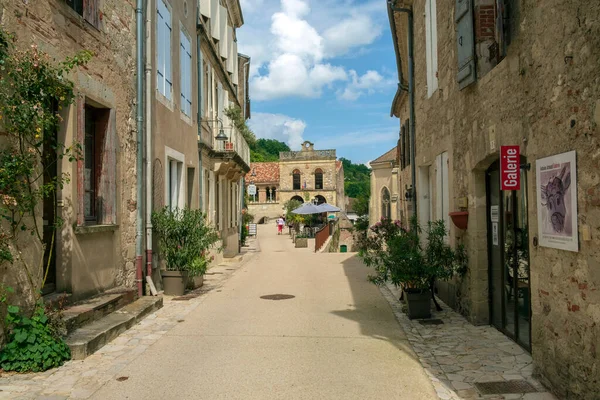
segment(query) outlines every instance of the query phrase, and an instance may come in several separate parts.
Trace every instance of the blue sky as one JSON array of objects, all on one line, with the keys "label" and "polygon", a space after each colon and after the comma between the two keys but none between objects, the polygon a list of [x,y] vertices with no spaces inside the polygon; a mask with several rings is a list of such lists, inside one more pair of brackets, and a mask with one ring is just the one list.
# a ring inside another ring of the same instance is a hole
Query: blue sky
[{"label": "blue sky", "polygon": [[395,58],[387,16],[385,0],[241,0],[245,24],[238,31],[238,50],[252,58],[250,84],[250,95],[252,103],[252,115],[250,125],[258,137],[272,138],[286,142],[294,149],[304,140],[314,142],[317,149],[335,148],[339,157],[349,158],[356,163],[366,163],[396,146],[399,122],[388,115],[397,84]]}]

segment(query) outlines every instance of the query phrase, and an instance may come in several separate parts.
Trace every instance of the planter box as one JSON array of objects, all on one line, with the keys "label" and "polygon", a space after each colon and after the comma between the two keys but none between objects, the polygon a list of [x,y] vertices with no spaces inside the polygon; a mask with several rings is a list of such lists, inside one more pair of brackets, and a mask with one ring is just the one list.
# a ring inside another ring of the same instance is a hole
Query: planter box
[{"label": "planter box", "polygon": [[295,247],[298,248],[307,248],[308,246],[308,238],[296,238],[295,241]]},{"label": "planter box", "polygon": [[187,287],[189,290],[193,290],[203,286],[204,280],[204,275],[199,275],[197,276],[188,278]]},{"label": "planter box", "polygon": [[186,271],[173,271],[161,270],[161,274],[162,278],[164,293],[165,295],[174,296],[180,296],[184,294],[187,285],[188,277]]},{"label": "planter box", "polygon": [[408,315],[409,319],[425,319],[431,317],[431,290],[426,290],[424,291],[405,291],[405,300],[408,307]]}]

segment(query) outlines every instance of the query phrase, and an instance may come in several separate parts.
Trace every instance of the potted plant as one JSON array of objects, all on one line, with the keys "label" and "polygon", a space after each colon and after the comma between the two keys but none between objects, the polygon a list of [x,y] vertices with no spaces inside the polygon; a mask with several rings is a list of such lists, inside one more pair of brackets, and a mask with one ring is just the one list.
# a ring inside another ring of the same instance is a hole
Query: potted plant
[{"label": "potted plant", "polygon": [[410,229],[404,229],[396,222],[384,221],[371,228],[375,234],[370,243],[367,250],[361,253],[367,265],[375,268],[377,274],[369,278],[378,285],[389,281],[395,285],[403,288],[404,294],[408,307],[408,316],[412,319],[430,318],[431,301],[433,297],[432,286],[436,279],[448,279],[454,274],[458,261],[463,262],[446,242],[445,238],[447,233],[443,220],[429,222],[426,233],[427,240],[423,247],[420,243],[421,228],[414,216],[410,223]]},{"label": "potted plant", "polygon": [[307,235],[303,233],[300,233],[295,236],[295,247],[298,248],[307,248],[308,246],[308,237]]},{"label": "potted plant", "polygon": [[203,276],[209,264],[208,251],[219,239],[217,231],[211,226],[207,224],[204,214],[199,210],[192,210],[188,208],[172,210],[167,206],[161,210],[152,214],[152,224],[158,240],[159,248],[159,254],[165,261],[166,269],[161,271],[165,295],[182,295],[189,284],[189,280],[199,276]]}]

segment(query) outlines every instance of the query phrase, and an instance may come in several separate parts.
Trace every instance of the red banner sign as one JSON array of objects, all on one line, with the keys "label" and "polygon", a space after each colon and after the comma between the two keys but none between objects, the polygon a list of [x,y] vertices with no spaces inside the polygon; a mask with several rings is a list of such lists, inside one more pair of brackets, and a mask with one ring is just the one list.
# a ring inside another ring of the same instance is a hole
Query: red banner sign
[{"label": "red banner sign", "polygon": [[501,190],[520,190],[520,150],[519,146],[501,146],[500,153],[500,168]]}]

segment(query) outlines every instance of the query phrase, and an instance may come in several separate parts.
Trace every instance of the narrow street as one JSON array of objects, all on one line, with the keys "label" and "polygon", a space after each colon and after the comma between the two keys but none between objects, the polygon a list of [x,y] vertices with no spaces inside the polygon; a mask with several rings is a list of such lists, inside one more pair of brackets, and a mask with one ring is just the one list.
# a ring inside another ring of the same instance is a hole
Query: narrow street
[{"label": "narrow street", "polygon": [[[240,269],[218,290],[208,293],[201,305],[118,374],[129,378],[125,381],[111,380],[93,395],[94,399],[165,399],[170,398],[187,399],[435,399],[435,392],[412,351],[389,306],[376,287],[366,280],[367,270],[350,254],[315,254],[309,249],[295,249],[288,235],[277,236],[275,226],[263,225],[259,227],[260,252]],[[283,300],[265,300],[261,296],[286,293],[295,297]]]}]

